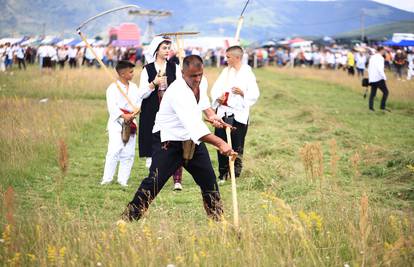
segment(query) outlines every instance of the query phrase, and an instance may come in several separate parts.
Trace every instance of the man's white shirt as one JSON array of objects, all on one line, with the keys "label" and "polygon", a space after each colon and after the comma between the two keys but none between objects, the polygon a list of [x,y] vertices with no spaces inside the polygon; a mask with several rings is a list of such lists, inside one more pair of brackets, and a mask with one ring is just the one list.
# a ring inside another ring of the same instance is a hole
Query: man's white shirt
[{"label": "man's white shirt", "polygon": [[[222,118],[225,114],[229,115],[234,114],[235,120],[243,124],[247,124],[249,116],[250,107],[255,104],[260,94],[255,75],[252,71],[250,66],[246,65],[242,65],[239,71],[233,68],[225,67],[211,89],[212,107],[217,109],[217,115]],[[229,92],[228,102],[227,100],[228,106],[220,105],[217,101],[225,92]],[[244,98],[240,95],[232,93],[232,87],[238,87],[244,92]]]},{"label": "man's white shirt", "polygon": [[183,78],[178,78],[168,87],[168,88],[163,96],[158,113],[157,113],[153,130],[153,133],[160,131],[161,142],[168,141],[184,141],[190,139],[198,145],[200,142],[200,138],[210,133],[209,129],[202,119],[202,111],[210,107],[209,100],[207,94],[207,80],[203,77],[200,87],[200,99],[198,104],[191,88],[187,84]]},{"label": "man's white shirt", "polygon": [[[108,131],[115,130],[121,132],[123,119],[120,116],[124,113],[120,110],[121,108],[132,112],[134,108],[130,106],[125,98],[119,91],[115,83],[113,83],[107,88],[106,95],[107,105],[109,116],[107,127]],[[132,82],[129,82],[129,87],[128,92],[126,86],[119,81],[115,82],[119,85],[122,90],[128,97],[134,106],[138,106],[139,100],[138,92],[138,88],[136,84]]]},{"label": "man's white shirt", "polygon": [[366,61],[366,56],[364,55],[360,55],[359,52],[356,56],[356,67],[360,69],[365,69]]},{"label": "man's white shirt", "polygon": [[384,60],[383,56],[377,53],[370,57],[368,69],[368,73],[369,81],[370,83],[375,82],[377,82],[381,80],[386,80],[386,78],[384,70]]}]

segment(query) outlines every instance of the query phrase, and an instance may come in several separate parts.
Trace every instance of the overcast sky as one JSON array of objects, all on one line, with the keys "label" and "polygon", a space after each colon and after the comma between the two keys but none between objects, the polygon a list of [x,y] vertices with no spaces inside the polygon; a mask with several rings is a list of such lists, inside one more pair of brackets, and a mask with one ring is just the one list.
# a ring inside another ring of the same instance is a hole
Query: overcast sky
[{"label": "overcast sky", "polygon": [[389,5],[393,6],[397,8],[409,11],[414,12],[414,1],[412,0],[374,0],[374,1]]}]

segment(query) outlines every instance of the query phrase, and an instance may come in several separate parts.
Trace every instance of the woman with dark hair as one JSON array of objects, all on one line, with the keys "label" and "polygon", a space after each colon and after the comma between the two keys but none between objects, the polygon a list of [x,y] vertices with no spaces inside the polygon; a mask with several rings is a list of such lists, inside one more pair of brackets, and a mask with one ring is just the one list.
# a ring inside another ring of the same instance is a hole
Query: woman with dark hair
[{"label": "woman with dark hair", "polygon": [[[165,37],[156,36],[152,41],[145,54],[145,58],[147,63],[141,73],[139,89],[142,100],[141,111],[139,119],[139,157],[146,157],[146,165],[149,169],[151,162],[153,137],[152,130],[154,125],[156,114],[158,111],[162,96],[165,91],[172,82],[181,77],[181,72],[179,66],[174,63],[169,61],[168,58],[171,48],[171,40]],[[181,180],[182,178],[182,167],[179,167],[173,176],[174,182],[174,190],[182,190]]]}]

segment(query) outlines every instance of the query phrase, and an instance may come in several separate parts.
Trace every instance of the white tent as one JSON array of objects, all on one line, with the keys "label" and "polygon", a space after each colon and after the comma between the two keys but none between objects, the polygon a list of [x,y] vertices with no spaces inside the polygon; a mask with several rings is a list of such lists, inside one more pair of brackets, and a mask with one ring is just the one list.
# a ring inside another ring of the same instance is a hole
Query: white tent
[{"label": "white tent", "polygon": [[184,45],[186,48],[191,47],[201,47],[204,51],[210,49],[223,48],[227,47],[232,44],[234,38],[230,37],[196,37],[192,38],[185,38],[184,41]]},{"label": "white tent", "polygon": [[64,46],[70,43],[74,40],[74,38],[70,38],[68,39],[64,39],[56,44],[58,46]]},{"label": "white tent", "polygon": [[8,43],[13,44],[17,43],[23,39],[21,38],[3,38],[1,39],[0,40],[0,44],[4,44]]},{"label": "white tent", "polygon": [[21,45],[26,46],[33,44],[37,42],[40,42],[40,39],[36,37],[33,37],[29,38],[29,39],[22,42]]},{"label": "white tent", "polygon": [[[85,47],[86,45],[84,41],[79,42],[81,43],[76,44],[76,47]],[[94,44],[95,40],[96,39],[87,39],[87,41],[90,45]]]}]

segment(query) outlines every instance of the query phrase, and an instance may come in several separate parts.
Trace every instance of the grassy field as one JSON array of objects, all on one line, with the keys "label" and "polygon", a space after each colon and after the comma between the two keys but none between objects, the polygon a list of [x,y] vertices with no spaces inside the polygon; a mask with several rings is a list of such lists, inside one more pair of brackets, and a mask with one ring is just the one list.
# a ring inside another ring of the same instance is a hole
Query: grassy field
[{"label": "grassy field", "polygon": [[[120,214],[147,173],[143,159],[136,158],[128,189],[115,184],[100,186],[107,146],[105,90],[110,81],[102,70],[88,69],[57,71],[51,75],[42,75],[34,66],[26,71],[0,75],[0,180],[0,213],[0,266],[183,266],[345,266],[414,266],[414,82],[398,82],[389,74],[390,99],[388,104],[393,113],[369,112],[357,79],[348,77],[342,72],[302,69],[259,69],[255,70],[262,96],[252,110],[246,144],[244,171],[237,183],[241,229],[237,232],[232,226],[231,186],[226,184],[220,188],[225,208],[224,222],[216,223],[207,220],[198,188],[190,176],[185,172],[182,192],[172,192],[172,182],[167,183],[142,220],[128,224],[117,224]],[[207,69],[206,73],[211,85],[218,73],[219,69]],[[210,155],[216,169],[217,163],[215,151],[210,147]],[[138,83],[139,69],[134,80]]]}]

